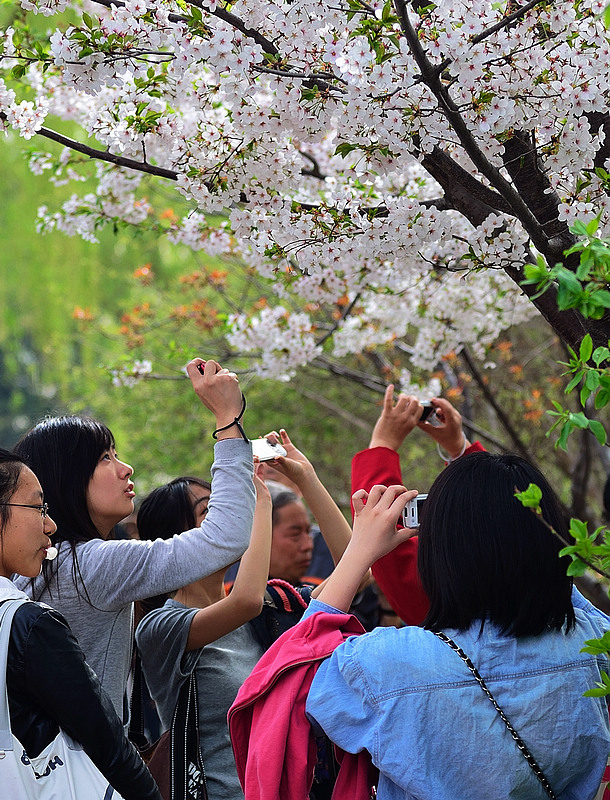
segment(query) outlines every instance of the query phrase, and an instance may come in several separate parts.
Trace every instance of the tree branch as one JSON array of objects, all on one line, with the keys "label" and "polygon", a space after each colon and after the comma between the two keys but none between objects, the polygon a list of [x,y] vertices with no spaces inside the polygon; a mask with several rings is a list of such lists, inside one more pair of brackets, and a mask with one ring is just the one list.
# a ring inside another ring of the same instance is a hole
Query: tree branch
[{"label": "tree branch", "polygon": [[326,333],[316,342],[316,346],[321,346],[334,334],[341,324],[351,313],[361,296],[360,291],[346,308],[340,317]]},{"label": "tree branch", "polygon": [[[532,0],[506,17],[470,39],[471,45],[476,45],[505,27],[509,27],[521,19],[533,8],[538,5],[546,4],[549,0]],[[435,69],[439,75],[447,69],[454,60],[446,57]]]},{"label": "tree branch", "polygon": [[461,357],[481,391],[487,402],[493,410],[512,443],[516,451],[529,462],[534,463],[532,456],[528,449],[513,426],[511,421],[503,410],[497,403],[494,396],[485,380],[484,380],[466,346],[464,346],[461,352]]},{"label": "tree branch", "polygon": [[535,217],[524,201],[513,187],[490,162],[480,149],[472,133],[466,124],[435,69],[429,60],[410,21],[405,0],[393,0],[410,49],[420,70],[423,80],[437,100],[439,109],[447,119],[473,164],[498,192],[511,209],[511,213],[520,220],[536,248],[545,255],[549,253],[548,241]]},{"label": "tree branch", "polygon": [[[111,163],[117,166],[176,181],[178,177],[178,173],[172,170],[165,169],[148,163],[116,155],[107,151],[98,150],[47,128],[43,127],[37,131],[38,135],[42,136],[89,157]],[[0,113],[0,119],[6,120],[5,114]]]}]

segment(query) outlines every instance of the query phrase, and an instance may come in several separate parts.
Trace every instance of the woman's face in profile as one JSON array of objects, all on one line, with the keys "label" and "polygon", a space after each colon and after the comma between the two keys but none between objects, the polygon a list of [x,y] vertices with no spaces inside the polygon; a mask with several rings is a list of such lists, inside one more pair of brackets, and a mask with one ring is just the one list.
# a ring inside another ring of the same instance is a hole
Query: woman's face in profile
[{"label": "woman's face in profile", "polygon": [[116,450],[112,447],[102,453],[87,487],[86,497],[89,514],[100,535],[106,538],[115,524],[131,514],[134,508],[135,487],[131,479],[133,471],[131,466],[119,460]]},{"label": "woman's face in profile", "polygon": [[193,511],[196,524],[198,527],[205,518],[207,514],[209,501],[211,493],[208,488],[190,482],[189,487],[189,493],[191,497]]},{"label": "woman's face in profile", "polygon": [[27,577],[35,577],[40,574],[48,549],[51,545],[50,537],[57,529],[56,523],[46,513],[46,508],[43,503],[43,494],[39,481],[31,470],[24,466],[21,470],[16,490],[6,502],[10,507],[10,515],[1,535],[0,546],[0,575],[9,578],[15,573]]}]

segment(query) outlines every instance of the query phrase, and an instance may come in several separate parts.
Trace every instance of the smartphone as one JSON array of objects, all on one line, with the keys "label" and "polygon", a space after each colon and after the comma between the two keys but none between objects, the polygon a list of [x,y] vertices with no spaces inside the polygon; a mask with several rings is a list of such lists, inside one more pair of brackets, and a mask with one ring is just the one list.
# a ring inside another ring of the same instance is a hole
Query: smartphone
[{"label": "smartphone", "polygon": [[261,462],[272,460],[280,456],[286,456],[287,452],[281,444],[272,444],[265,438],[252,439],[253,455],[257,456]]},{"label": "smartphone", "polygon": [[427,494],[418,494],[414,499],[408,502],[403,510],[402,517],[402,523],[405,528],[418,528],[421,510],[424,503],[428,496]]}]

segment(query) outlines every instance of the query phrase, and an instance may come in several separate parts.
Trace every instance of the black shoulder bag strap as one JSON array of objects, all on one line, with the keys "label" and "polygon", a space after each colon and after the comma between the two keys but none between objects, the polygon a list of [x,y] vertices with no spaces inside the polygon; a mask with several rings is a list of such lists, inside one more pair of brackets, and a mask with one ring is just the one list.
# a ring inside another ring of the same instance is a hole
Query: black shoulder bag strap
[{"label": "black shoulder bag strap", "polygon": [[531,753],[504,713],[470,659],[465,653],[452,639],[442,632],[433,632],[439,639],[447,644],[462,660],[471,672],[505,724],[520,751],[542,785],[548,796],[552,800],[556,800],[556,797],[547,779]]},{"label": "black shoulder bag strap", "polygon": [[172,800],[207,800],[207,791],[203,761],[200,750],[197,691],[195,669],[193,669],[189,677],[181,687],[171,725],[170,767]]}]

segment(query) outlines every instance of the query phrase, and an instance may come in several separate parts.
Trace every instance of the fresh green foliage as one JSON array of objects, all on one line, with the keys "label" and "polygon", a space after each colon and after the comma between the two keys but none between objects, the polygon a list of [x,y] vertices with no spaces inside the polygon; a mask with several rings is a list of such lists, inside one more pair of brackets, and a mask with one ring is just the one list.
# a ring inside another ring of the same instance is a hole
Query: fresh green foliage
[{"label": "fresh green foliage", "polygon": [[[549,269],[542,259],[525,267],[526,284],[535,285],[538,293],[543,293],[553,286],[557,288],[557,303],[560,310],[575,309],[585,318],[601,319],[610,307],[610,239],[597,237],[598,219],[585,223],[576,221],[570,230],[581,239],[565,253],[566,261],[578,253],[579,261],[574,272],[561,264]],[[581,411],[574,412],[559,402],[553,401],[554,410],[546,412],[555,420],[548,433],[558,431],[556,447],[567,451],[570,434],[577,430],[589,430],[601,446],[607,445],[607,433],[602,421],[589,417],[592,407],[596,412],[610,405],[610,342],[594,347],[592,336],[588,332],[582,339],[578,352],[569,347],[569,360],[560,362],[569,378],[564,392],[569,395],[578,388]],[[567,571],[570,576],[583,576],[587,570],[592,570],[610,582],[610,531],[602,526],[590,533],[586,522],[571,518],[569,531],[572,541],[560,550],[560,556],[568,556],[572,559]],[[536,512],[555,535],[560,535],[542,519],[540,505],[541,493],[538,487],[531,485],[526,492],[516,493],[516,497],[527,507]],[[587,641],[582,651],[597,654],[610,654],[610,632],[601,638]],[[610,677],[602,671],[602,681],[594,688],[586,692],[586,696],[610,696]],[[610,16],[606,8],[606,22],[610,22]]]}]

